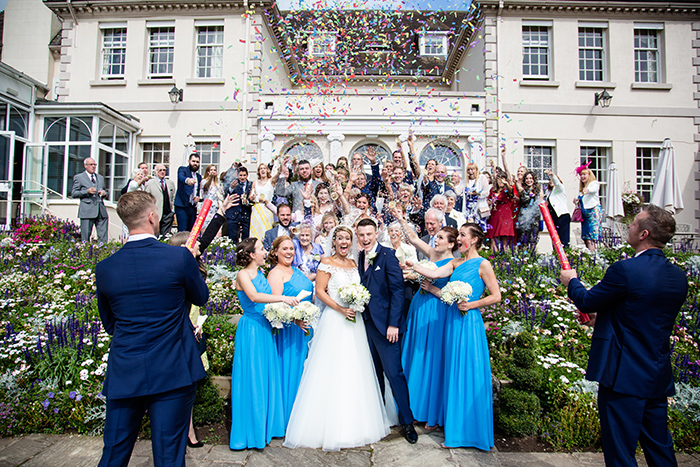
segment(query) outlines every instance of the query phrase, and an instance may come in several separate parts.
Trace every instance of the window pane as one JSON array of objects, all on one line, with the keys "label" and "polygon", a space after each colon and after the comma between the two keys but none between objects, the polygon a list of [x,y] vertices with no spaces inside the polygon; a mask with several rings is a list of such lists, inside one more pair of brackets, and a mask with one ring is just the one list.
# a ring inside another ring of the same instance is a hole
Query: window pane
[{"label": "window pane", "polygon": [[106,79],[122,78],[125,70],[126,39],[126,28],[118,28],[116,29],[107,29],[103,30],[102,63],[102,77]]},{"label": "window pane", "polygon": [[69,137],[70,141],[91,141],[91,135],[92,117],[70,117],[70,130]]},{"label": "window pane", "polygon": [[16,135],[25,139],[28,135],[28,123],[29,113],[25,111],[19,109],[11,105],[10,110],[9,131],[15,131]]},{"label": "window pane", "polygon": [[540,146],[530,145],[524,147],[525,153],[525,165],[536,174],[538,180],[543,180],[546,178],[545,173],[546,170],[552,170],[553,166],[553,162],[552,147],[548,146]]},{"label": "window pane", "polygon": [[430,143],[422,150],[419,159],[421,166],[423,166],[431,159],[435,159],[438,164],[444,164],[447,168],[455,169],[461,166],[461,152],[458,148],[454,148],[449,142],[437,140]]},{"label": "window pane", "polygon": [[200,143],[195,143],[196,151],[200,158],[200,167],[204,169],[207,165],[214,164],[219,170],[220,146],[219,142],[198,142]]},{"label": "window pane", "polygon": [[297,161],[304,160],[323,159],[323,154],[320,148],[314,143],[305,141],[301,141],[292,145],[285,150],[284,155],[297,160]]},{"label": "window pane", "polygon": [[[63,185],[64,163],[65,155],[64,157],[65,146],[49,146],[49,153],[48,174],[47,185],[49,189],[61,194],[63,193]],[[52,194],[50,191],[48,197],[52,198],[56,198],[60,195]],[[69,186],[72,188],[72,179]]]},{"label": "window pane", "polygon": [[66,120],[65,116],[60,118],[45,118],[45,135],[44,137],[45,141],[59,141],[64,142],[66,139]]}]

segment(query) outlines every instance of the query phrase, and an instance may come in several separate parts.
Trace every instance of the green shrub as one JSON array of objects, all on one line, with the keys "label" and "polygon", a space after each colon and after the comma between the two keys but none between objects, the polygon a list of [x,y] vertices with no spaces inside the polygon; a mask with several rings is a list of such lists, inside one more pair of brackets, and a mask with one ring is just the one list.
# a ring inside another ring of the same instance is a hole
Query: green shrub
[{"label": "green shrub", "polygon": [[207,340],[207,354],[210,365],[208,372],[212,375],[221,376],[231,376],[232,372],[232,366],[235,344],[233,340],[226,337],[220,337]]},{"label": "green shrub", "polygon": [[535,349],[536,341],[534,337],[530,332],[525,331],[518,334],[515,339],[515,346],[520,348]]},{"label": "green shrub", "polygon": [[217,390],[212,383],[210,377],[208,377],[198,382],[197,390],[193,412],[193,422],[195,426],[200,426],[213,424],[221,422],[224,418],[224,400],[220,398]]},{"label": "green shrub", "polygon": [[700,424],[696,423],[680,411],[673,409],[669,409],[669,415],[668,426],[673,438],[675,449],[680,451],[681,450],[692,452],[700,452]]},{"label": "green shrub", "polygon": [[538,391],[541,389],[543,382],[543,374],[540,368],[523,368],[516,366],[511,366],[509,369],[508,374],[512,381],[515,388],[523,391],[534,392]]},{"label": "green shrub", "polygon": [[524,348],[518,347],[513,350],[513,360],[516,365],[521,368],[531,368],[535,367],[536,363],[536,355],[533,349],[529,348]]},{"label": "green shrub", "polygon": [[544,417],[542,424],[542,437],[552,444],[555,449],[573,450],[601,445],[600,425],[595,398],[592,394],[581,393],[573,394],[563,389],[559,396],[566,400]]},{"label": "green shrub", "polygon": [[520,437],[525,436],[534,435],[539,432],[540,417],[540,400],[533,394],[507,387],[501,391],[500,398],[500,411],[498,415],[498,425],[503,432],[508,436],[516,436]]}]

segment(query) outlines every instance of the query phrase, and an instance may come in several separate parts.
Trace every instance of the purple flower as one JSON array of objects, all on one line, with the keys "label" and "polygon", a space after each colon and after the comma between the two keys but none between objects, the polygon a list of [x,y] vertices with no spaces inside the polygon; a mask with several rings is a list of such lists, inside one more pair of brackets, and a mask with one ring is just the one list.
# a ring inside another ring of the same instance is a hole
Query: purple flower
[{"label": "purple flower", "polygon": [[54,413],[57,414],[58,414],[59,410],[58,408],[54,408]]},{"label": "purple flower", "polygon": [[71,399],[75,399],[77,394],[76,393],[75,391],[71,391],[69,394],[69,398]]},{"label": "purple flower", "polygon": [[77,395],[76,397],[76,401],[81,401],[82,397],[81,395]]},{"label": "purple flower", "polygon": [[48,399],[45,399],[42,403],[42,406],[45,408],[43,409],[47,409],[50,403]]},{"label": "purple flower", "polygon": [[53,392],[49,392],[48,394],[48,398],[52,399],[53,397],[54,399],[55,394]]}]

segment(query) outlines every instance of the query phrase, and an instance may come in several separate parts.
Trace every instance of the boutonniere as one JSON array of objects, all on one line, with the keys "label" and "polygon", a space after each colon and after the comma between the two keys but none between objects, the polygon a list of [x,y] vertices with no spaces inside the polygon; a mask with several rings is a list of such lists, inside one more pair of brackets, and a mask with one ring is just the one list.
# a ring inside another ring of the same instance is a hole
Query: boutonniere
[{"label": "boutonniere", "polygon": [[374,259],[377,257],[377,253],[375,252],[371,252],[373,253],[368,254],[367,259],[370,263],[373,263]]},{"label": "boutonniere", "polygon": [[321,258],[321,255],[319,254],[312,254],[311,257],[312,260],[318,262],[320,262]]}]

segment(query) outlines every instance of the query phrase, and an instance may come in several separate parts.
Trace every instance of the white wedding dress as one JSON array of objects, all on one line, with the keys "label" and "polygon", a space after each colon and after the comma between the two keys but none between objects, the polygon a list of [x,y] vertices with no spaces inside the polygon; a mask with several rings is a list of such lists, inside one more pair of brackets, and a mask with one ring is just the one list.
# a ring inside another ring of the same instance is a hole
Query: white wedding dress
[{"label": "white wedding dress", "polygon": [[[301,447],[318,448],[329,451],[362,446],[379,441],[390,433],[390,424],[381,395],[365,331],[363,317],[358,313],[355,323],[349,321],[341,314],[320,302],[323,312],[314,331],[303,373],[287,429],[284,446],[291,448]],[[329,273],[328,292],[331,298],[338,303],[342,303],[337,290],[343,285],[361,282],[357,268],[340,268],[321,263],[318,269]]]}]

